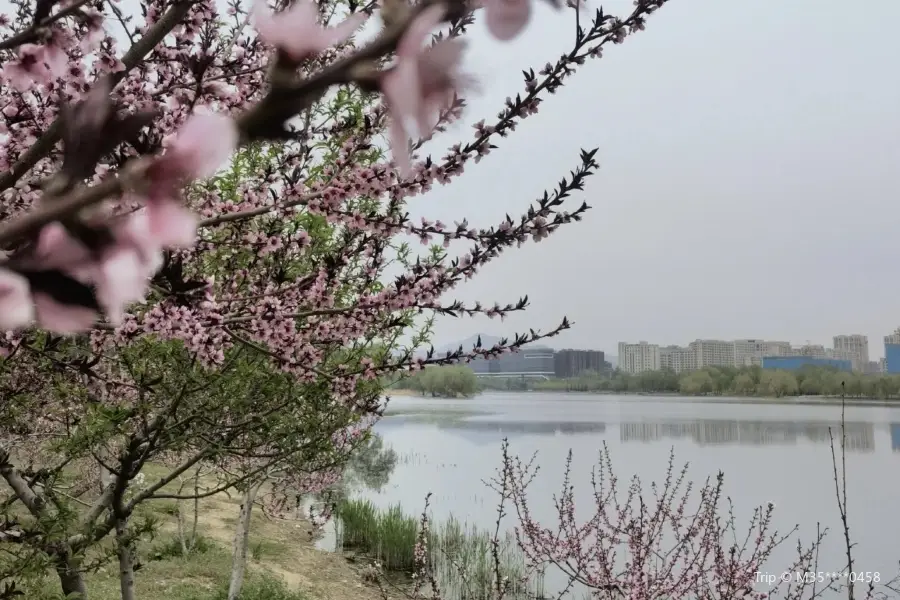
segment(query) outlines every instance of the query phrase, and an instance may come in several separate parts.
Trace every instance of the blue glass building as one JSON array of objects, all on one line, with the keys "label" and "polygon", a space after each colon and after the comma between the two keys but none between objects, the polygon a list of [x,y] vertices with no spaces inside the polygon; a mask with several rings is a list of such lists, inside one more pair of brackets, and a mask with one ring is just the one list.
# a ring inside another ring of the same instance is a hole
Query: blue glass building
[{"label": "blue glass building", "polygon": [[[766,369],[797,370],[803,367],[809,366],[816,367],[828,367],[847,372],[852,371],[852,365],[850,360],[823,358],[818,358],[807,356],[775,356],[775,357],[762,357],[762,368]],[[900,368],[900,362],[898,362],[898,368]],[[900,353],[897,358],[900,359]]]},{"label": "blue glass building", "polygon": [[893,374],[896,374],[900,373],[900,344],[893,344],[885,343],[885,372]]}]

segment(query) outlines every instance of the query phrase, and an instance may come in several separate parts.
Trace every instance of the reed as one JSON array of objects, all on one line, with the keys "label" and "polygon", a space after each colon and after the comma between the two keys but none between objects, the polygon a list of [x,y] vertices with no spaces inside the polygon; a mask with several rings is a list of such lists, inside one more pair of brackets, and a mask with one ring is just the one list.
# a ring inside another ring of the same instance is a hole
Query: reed
[{"label": "reed", "polygon": [[[429,533],[429,567],[441,589],[446,600],[489,600],[494,596],[495,572],[492,550],[491,535],[487,532],[451,516],[444,522],[432,523]],[[405,514],[399,504],[381,510],[368,500],[353,499],[340,502],[335,517],[338,548],[363,554],[380,563],[385,570],[411,573],[415,566],[413,551],[419,526],[418,518]],[[512,534],[507,532],[499,541],[500,576],[511,581],[507,597],[513,600],[530,600],[543,597],[543,578],[540,574],[529,577],[526,568],[525,557]]]}]

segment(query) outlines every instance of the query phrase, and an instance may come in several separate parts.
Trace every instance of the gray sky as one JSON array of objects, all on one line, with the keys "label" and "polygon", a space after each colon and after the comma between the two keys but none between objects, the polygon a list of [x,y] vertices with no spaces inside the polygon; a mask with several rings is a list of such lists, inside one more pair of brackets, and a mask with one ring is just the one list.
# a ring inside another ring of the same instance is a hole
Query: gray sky
[{"label": "gray sky", "polygon": [[[576,165],[578,147],[599,147],[600,172],[590,179],[584,196],[593,207],[583,222],[562,228],[547,240],[508,252],[455,292],[459,299],[508,302],[528,293],[533,307],[502,322],[483,319],[442,319],[436,327],[436,346],[480,332],[505,336],[531,327],[549,329],[565,314],[576,324],[551,345],[601,349],[614,354],[618,340],[684,344],[696,338],[760,338],[829,344],[836,333],[868,334],[873,358],[883,355],[882,337],[900,324],[900,281],[896,277],[900,182],[900,39],[893,30],[900,17],[900,1],[864,0],[854,4],[832,0],[671,0],[640,32],[585,66],[492,154],[451,184],[411,201],[411,214],[451,220],[465,217],[480,227],[498,222],[506,212],[514,215]],[[553,61],[570,46],[572,21],[541,7],[525,36],[504,45],[488,39],[481,23],[475,25],[467,66],[484,81],[484,93],[472,99],[464,124],[428,145],[439,158],[450,141],[471,139],[470,123],[496,115],[505,97],[522,90],[521,69]],[[624,16],[631,7],[630,0],[617,0],[603,4],[607,12]]]}]

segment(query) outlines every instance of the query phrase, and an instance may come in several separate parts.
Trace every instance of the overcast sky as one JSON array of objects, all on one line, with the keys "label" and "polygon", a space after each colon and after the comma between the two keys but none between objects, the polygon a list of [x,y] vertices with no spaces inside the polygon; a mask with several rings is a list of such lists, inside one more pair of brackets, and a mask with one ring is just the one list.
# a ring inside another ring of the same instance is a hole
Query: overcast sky
[{"label": "overcast sky", "polygon": [[[455,292],[458,299],[508,302],[528,293],[532,308],[502,322],[483,319],[441,319],[436,329],[436,346],[479,332],[505,336],[531,327],[549,329],[565,314],[575,326],[551,342],[552,346],[602,349],[614,355],[619,340],[685,344],[697,338],[758,338],[830,344],[835,333],[868,334],[873,358],[883,356],[882,337],[900,325],[900,243],[900,39],[894,30],[900,19],[900,3],[895,0],[728,0],[671,0],[640,32],[585,66],[492,154],[451,184],[412,201],[411,213],[446,220],[465,218],[478,227],[497,223],[507,212],[514,215],[576,165],[578,147],[599,147],[600,172],[590,179],[584,196],[593,207],[583,222],[562,228],[547,240],[508,252]],[[496,115],[505,97],[522,90],[520,70],[555,60],[571,44],[572,21],[541,7],[527,33],[510,44],[491,41],[480,23],[474,28],[467,66],[484,81],[484,93],[472,99],[465,124],[430,144],[438,158],[449,141],[470,141],[470,123]],[[608,12],[623,16],[632,8],[630,0],[614,0],[603,5]]]}]

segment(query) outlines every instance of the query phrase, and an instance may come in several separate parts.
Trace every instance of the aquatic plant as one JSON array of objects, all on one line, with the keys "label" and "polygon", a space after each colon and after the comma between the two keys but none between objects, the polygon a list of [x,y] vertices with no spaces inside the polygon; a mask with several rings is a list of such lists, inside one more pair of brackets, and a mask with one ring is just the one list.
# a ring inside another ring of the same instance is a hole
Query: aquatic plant
[{"label": "aquatic plant", "polygon": [[[427,529],[427,555],[428,571],[440,587],[443,600],[487,600],[493,597],[497,574],[493,553],[493,536],[488,532],[451,515],[447,520]],[[355,551],[370,558],[387,571],[414,574],[417,566],[416,551],[422,527],[419,517],[405,514],[399,503],[382,510],[369,500],[351,499],[340,503],[335,514],[338,549]],[[499,577],[510,581],[509,598],[524,600],[542,597],[543,579],[540,573],[529,576],[524,554],[518,546],[514,534],[510,532],[500,538],[497,550],[499,558]]]}]

